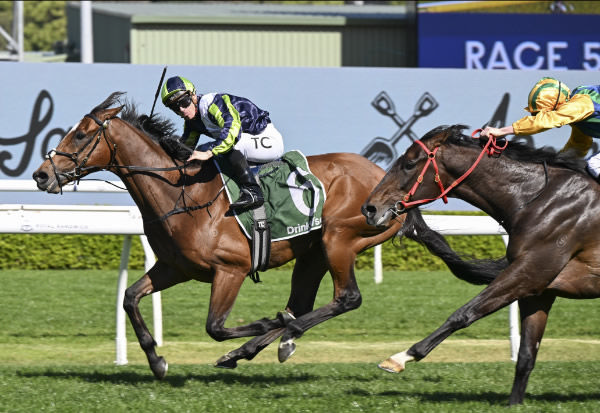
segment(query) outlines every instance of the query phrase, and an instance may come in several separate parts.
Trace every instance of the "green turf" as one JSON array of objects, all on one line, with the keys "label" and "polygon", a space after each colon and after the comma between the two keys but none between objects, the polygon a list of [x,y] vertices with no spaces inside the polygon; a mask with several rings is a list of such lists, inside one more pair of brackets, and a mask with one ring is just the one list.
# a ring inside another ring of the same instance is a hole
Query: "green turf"
[{"label": "green turf", "polygon": [[[142,366],[131,366],[126,369],[108,366],[83,367],[75,365],[46,368],[38,367],[0,368],[0,411],[15,412],[124,412],[128,411],[175,412],[416,412],[506,412],[507,398],[514,367],[510,362],[499,363],[432,363],[420,365],[400,375],[391,375],[366,364],[313,364],[291,365],[263,364],[249,365],[233,370],[218,370],[209,366],[193,365],[175,366],[177,371],[171,374],[163,381],[155,381]],[[578,362],[540,362],[533,375],[525,404],[513,410],[519,412],[597,412],[600,408],[600,395],[594,385],[600,369],[600,365]]]},{"label": "green turf", "polygon": [[[267,411],[292,412],[384,411],[388,412],[503,411],[514,375],[514,363],[509,361],[507,309],[498,312],[453,335],[420,363],[410,363],[404,373],[395,376],[375,368],[377,362],[421,339],[441,324],[452,312],[482,289],[457,280],[446,272],[385,272],[383,284],[374,285],[372,271],[357,273],[363,297],[362,307],[315,327],[298,340],[298,350],[286,364],[277,363],[275,342],[253,361],[242,361],[236,370],[219,370],[211,366],[217,357],[245,342],[241,339],[217,344],[204,332],[210,285],[192,282],[182,284],[163,292],[164,346],[158,350],[171,363],[165,382],[155,382],[128,324],[128,366],[114,366],[115,307],[117,271],[29,271],[13,270],[0,273],[0,412],[35,411],[92,412],[137,410],[176,412]],[[530,381],[526,404],[515,411],[599,411],[600,395],[592,386],[600,370],[600,328],[597,321],[600,309],[594,300],[556,300],[537,364]],[[272,316],[284,307],[289,291],[289,272],[271,271],[261,274],[263,282],[257,285],[247,280],[226,325],[240,325],[265,316]],[[331,279],[324,279],[317,301],[320,306],[332,299]],[[142,312],[152,326],[151,298],[142,300]],[[130,273],[130,284],[142,274]]]}]

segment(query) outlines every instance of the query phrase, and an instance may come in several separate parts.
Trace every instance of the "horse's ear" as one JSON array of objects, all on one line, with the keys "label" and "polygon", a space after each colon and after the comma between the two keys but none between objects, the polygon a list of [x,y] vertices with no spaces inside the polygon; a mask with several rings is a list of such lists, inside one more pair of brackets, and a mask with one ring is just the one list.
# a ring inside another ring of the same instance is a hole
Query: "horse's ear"
[{"label": "horse's ear", "polygon": [[451,134],[449,130],[445,130],[433,136],[430,141],[432,144],[431,149],[441,146]]},{"label": "horse's ear", "polygon": [[106,110],[105,114],[104,115],[105,119],[108,119],[116,117],[119,112],[125,107],[125,105],[121,105],[121,106],[113,108]]}]

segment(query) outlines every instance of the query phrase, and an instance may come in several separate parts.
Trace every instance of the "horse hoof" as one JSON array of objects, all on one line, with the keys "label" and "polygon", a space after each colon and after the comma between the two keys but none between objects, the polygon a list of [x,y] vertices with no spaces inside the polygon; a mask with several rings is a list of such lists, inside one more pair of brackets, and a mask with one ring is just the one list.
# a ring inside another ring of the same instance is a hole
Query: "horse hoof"
[{"label": "horse hoof", "polygon": [[157,379],[161,380],[166,376],[168,368],[168,364],[164,358],[163,357],[159,357],[156,363],[152,364],[151,367],[152,371]]},{"label": "horse hoof", "polygon": [[225,355],[216,361],[216,362],[214,366],[218,368],[233,369],[237,367],[237,362],[234,358],[233,360],[229,355]]},{"label": "horse hoof", "polygon": [[414,357],[410,355],[409,356],[405,350],[404,352],[398,353],[392,356],[378,365],[378,367],[386,371],[393,373],[399,373],[405,370],[405,362],[413,361]]},{"label": "horse hoof", "polygon": [[388,372],[393,373],[398,373],[402,372],[405,368],[405,366],[389,358],[378,365],[379,368]]},{"label": "horse hoof", "polygon": [[282,363],[286,361],[295,351],[296,350],[296,346],[292,339],[280,343],[278,351],[278,358],[280,363]]}]

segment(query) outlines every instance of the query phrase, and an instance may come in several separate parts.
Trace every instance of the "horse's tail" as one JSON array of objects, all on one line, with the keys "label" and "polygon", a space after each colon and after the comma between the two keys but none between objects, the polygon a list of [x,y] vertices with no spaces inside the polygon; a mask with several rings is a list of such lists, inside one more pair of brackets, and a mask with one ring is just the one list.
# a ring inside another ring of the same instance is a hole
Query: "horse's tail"
[{"label": "horse's tail", "polygon": [[399,236],[404,236],[426,246],[429,251],[444,261],[444,262],[456,277],[472,284],[481,285],[486,285],[495,279],[500,272],[508,266],[508,262],[506,257],[499,259],[469,259],[465,260],[456,252],[452,249],[442,235],[427,226],[418,208],[414,208],[408,211],[406,219],[403,226],[399,232]]}]

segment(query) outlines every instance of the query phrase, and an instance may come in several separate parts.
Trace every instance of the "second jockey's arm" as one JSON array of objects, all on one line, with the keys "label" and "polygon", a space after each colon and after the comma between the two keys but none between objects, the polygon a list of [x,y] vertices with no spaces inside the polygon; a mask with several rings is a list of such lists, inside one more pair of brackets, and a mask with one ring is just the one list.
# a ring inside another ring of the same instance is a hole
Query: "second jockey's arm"
[{"label": "second jockey's arm", "polygon": [[480,133],[480,136],[486,137],[490,137],[490,135],[497,138],[505,136],[510,134],[514,134],[514,130],[512,125],[508,125],[501,128],[487,127]]}]

